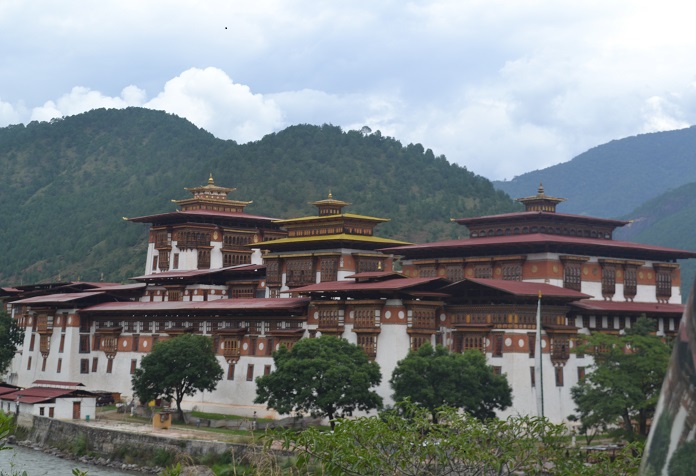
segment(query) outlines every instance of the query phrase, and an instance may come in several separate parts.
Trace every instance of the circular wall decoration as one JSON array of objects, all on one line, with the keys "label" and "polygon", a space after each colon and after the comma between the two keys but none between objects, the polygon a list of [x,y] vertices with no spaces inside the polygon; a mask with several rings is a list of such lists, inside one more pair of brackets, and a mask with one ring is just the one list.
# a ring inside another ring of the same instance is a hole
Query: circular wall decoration
[{"label": "circular wall decoration", "polygon": [[143,341],[142,346],[144,347],[142,348],[147,348],[148,346],[148,341]]},{"label": "circular wall decoration", "polygon": [[243,347],[242,345],[243,350],[247,350],[248,348],[248,343],[244,342],[246,343],[243,343]]},{"label": "circular wall decoration", "polygon": [[404,319],[405,315],[404,311],[399,311],[398,314],[398,318],[400,319]]},{"label": "circular wall decoration", "polygon": [[511,338],[506,338],[505,341],[505,345],[506,347],[510,347],[512,345],[512,341]]},{"label": "circular wall decoration", "polygon": [[447,318],[446,315],[447,314],[442,313],[440,316],[440,320],[441,322],[445,322]]},{"label": "circular wall decoration", "polygon": [[385,319],[389,319],[391,316],[391,311],[387,310],[385,313]]},{"label": "circular wall decoration", "polygon": [[126,342],[124,339],[123,344],[124,350],[127,346],[127,340]]},{"label": "circular wall decoration", "polygon": [[518,344],[519,347],[522,348],[524,347],[524,341],[523,339],[519,339]]},{"label": "circular wall decoration", "polygon": [[263,350],[265,346],[264,345],[263,343],[259,343],[258,345],[258,349],[261,350]]}]

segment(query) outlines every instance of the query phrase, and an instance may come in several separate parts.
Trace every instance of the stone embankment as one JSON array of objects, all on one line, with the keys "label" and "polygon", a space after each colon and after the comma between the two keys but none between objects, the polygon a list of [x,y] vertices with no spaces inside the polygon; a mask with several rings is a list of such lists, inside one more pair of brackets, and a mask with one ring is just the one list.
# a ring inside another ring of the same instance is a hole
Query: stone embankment
[{"label": "stone embankment", "polygon": [[[113,455],[128,455],[129,451],[167,452],[198,458],[208,455],[219,455],[231,451],[240,455],[247,450],[247,445],[217,441],[220,435],[208,432],[179,428],[155,429],[150,425],[135,424],[98,419],[94,421],[77,423],[42,417],[34,417],[28,439],[14,444],[41,450],[59,457],[74,460],[81,463],[107,466],[122,470],[156,474],[162,471],[162,467],[150,467],[118,461]],[[82,441],[86,447],[81,449],[91,456],[74,456],[74,442]]]}]

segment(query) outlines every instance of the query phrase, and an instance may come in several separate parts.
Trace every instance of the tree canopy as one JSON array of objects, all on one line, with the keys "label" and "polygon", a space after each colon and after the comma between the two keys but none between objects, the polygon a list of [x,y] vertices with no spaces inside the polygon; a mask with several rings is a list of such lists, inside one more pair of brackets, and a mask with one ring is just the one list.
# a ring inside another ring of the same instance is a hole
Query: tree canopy
[{"label": "tree canopy", "polygon": [[617,476],[635,474],[640,463],[640,444],[629,445],[613,455],[607,452],[593,455],[593,464],[587,464],[587,454],[578,447],[569,447],[566,428],[539,417],[515,416],[505,419],[494,419],[483,422],[454,408],[443,407],[438,412],[437,424],[427,409],[407,404],[398,411],[383,412],[378,416],[353,419],[338,419],[334,432],[327,432],[313,426],[302,432],[280,432],[284,446],[298,454],[299,474],[308,474],[312,464],[318,464],[315,474],[368,476],[387,475],[410,476],[497,475],[540,474],[540,468],[553,468],[553,474],[559,476],[587,476],[608,475]]},{"label": "tree canopy", "polygon": [[438,408],[445,406],[463,409],[475,417],[482,420],[494,417],[496,409],[506,409],[512,402],[512,392],[505,376],[495,374],[492,367],[487,364],[485,357],[480,351],[472,350],[461,353],[453,353],[444,347],[439,345],[434,348],[426,343],[417,350],[410,352],[406,358],[398,362],[390,381],[394,394],[395,401],[400,402],[407,399],[428,409],[436,421]]},{"label": "tree canopy", "polygon": [[310,413],[316,417],[328,417],[332,423],[335,417],[351,413],[356,410],[367,411],[381,407],[382,399],[372,388],[380,383],[381,375],[378,363],[370,361],[361,348],[342,339],[332,336],[323,336],[313,339],[302,339],[289,350],[283,346],[273,355],[275,370],[268,375],[257,378],[257,394],[256,403],[265,403],[283,415],[295,412]]},{"label": "tree canopy", "polygon": [[193,395],[199,391],[214,391],[223,375],[223,371],[216,358],[211,339],[205,336],[193,334],[185,334],[156,343],[151,352],[142,358],[140,367],[136,369],[131,381],[135,395],[143,402],[147,402],[157,398],[175,399],[178,412],[182,416],[181,402],[186,395]]},{"label": "tree canopy", "polygon": [[18,346],[22,343],[24,336],[24,332],[22,328],[18,326],[17,322],[5,311],[0,311],[0,376],[6,372],[14,357]]},{"label": "tree canopy", "polygon": [[[612,335],[601,333],[595,333],[587,337],[585,343],[578,348],[580,352],[591,353],[594,357],[594,363],[584,380],[570,390],[576,405],[583,431],[590,431],[594,428],[606,429],[620,422],[622,435],[630,440],[637,436],[646,437],[648,430],[647,422],[653,416],[670,357],[671,347],[663,338],[653,334],[654,322],[643,316],[623,335]],[[632,421],[638,422],[638,429],[634,428]]]}]

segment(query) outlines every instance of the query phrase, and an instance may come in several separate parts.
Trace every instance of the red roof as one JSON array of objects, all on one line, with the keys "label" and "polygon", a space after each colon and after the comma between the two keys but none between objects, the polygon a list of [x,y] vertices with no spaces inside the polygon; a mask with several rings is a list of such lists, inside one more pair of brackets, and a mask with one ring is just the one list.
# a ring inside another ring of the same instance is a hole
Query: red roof
[{"label": "red roof", "polygon": [[365,272],[357,273],[352,275],[346,276],[346,278],[359,280],[360,279],[366,279],[391,278],[405,278],[406,276],[400,273],[393,271],[375,271],[371,272]]},{"label": "red roof", "polygon": [[537,297],[541,293],[542,301],[544,297],[583,299],[589,298],[589,295],[573,290],[545,283],[491,279],[482,279],[468,278],[463,281],[448,286],[442,289],[446,292],[448,288],[460,285],[459,283],[471,282],[517,296],[526,296]]},{"label": "red roof", "polygon": [[214,269],[187,270],[183,271],[171,271],[156,273],[135,277],[130,279],[143,281],[148,280],[174,279],[178,278],[183,279],[187,278],[198,277],[233,271],[255,271],[261,269],[265,269],[265,265],[248,264]]},{"label": "red roof", "polygon": [[87,312],[131,312],[176,311],[210,311],[219,310],[223,311],[246,310],[285,310],[300,309],[307,306],[309,299],[305,298],[241,298],[239,299],[222,299],[207,301],[175,301],[153,302],[114,302],[98,304],[81,310],[82,313]]},{"label": "red roof", "polygon": [[[391,253],[402,254],[407,256],[427,254],[433,256],[446,251],[452,252],[454,251],[476,253],[488,248],[506,246],[510,247],[517,246],[535,247],[554,245],[561,251],[571,245],[586,247],[600,251],[617,255],[630,255],[638,253],[658,255],[663,259],[673,259],[696,258],[696,252],[615,240],[577,237],[536,233],[535,234],[509,235],[468,239],[448,240],[444,241],[387,248],[380,250]],[[490,254],[487,249],[485,253]]]},{"label": "red roof", "polygon": [[105,292],[98,292],[66,293],[51,294],[32,297],[15,301],[13,301],[13,304],[40,304],[59,303],[68,302],[105,294]]},{"label": "red roof", "polygon": [[588,311],[605,312],[620,312],[660,314],[670,314],[679,315],[683,314],[685,306],[681,304],[670,304],[639,302],[610,301],[600,300],[582,300],[572,303],[572,306]]},{"label": "red roof", "polygon": [[204,210],[194,210],[184,211],[178,210],[174,212],[131,218],[126,219],[134,222],[151,223],[159,220],[191,216],[219,217],[220,218],[236,218],[259,221],[272,222],[278,219],[269,217],[253,215],[245,212],[228,212]]},{"label": "red roof", "polygon": [[83,390],[67,389],[47,387],[33,387],[21,390],[10,393],[0,395],[0,400],[13,401],[17,401],[21,403],[31,404],[44,402],[53,399],[75,394],[82,396],[97,396],[90,392]]},{"label": "red roof", "polygon": [[50,380],[36,380],[31,384],[41,386],[68,387],[84,387],[84,384],[77,382],[58,381]]},{"label": "red roof", "polygon": [[435,283],[439,281],[444,285],[448,282],[441,278],[403,278],[401,279],[394,279],[383,281],[360,282],[344,281],[340,281],[324,282],[292,289],[292,292],[307,293],[318,292],[364,291],[362,290],[389,291],[402,290],[429,283]]},{"label": "red roof", "polygon": [[503,214],[464,218],[454,219],[453,221],[463,225],[491,222],[492,221],[508,221],[519,218],[532,218],[542,216],[545,218],[557,220],[560,219],[567,222],[569,220],[581,222],[601,223],[617,227],[627,225],[630,221],[625,221],[595,217],[591,217],[583,215],[570,214],[542,211],[524,211],[522,212],[515,212]]}]

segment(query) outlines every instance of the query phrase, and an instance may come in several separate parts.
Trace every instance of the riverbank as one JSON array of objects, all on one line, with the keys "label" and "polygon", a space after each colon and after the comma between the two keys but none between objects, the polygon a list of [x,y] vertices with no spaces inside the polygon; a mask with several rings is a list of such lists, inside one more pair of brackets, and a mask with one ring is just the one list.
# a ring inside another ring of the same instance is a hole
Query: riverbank
[{"label": "riverbank", "polygon": [[[103,417],[90,421],[64,421],[41,417],[34,417],[26,438],[13,444],[23,447],[41,451],[59,458],[75,461],[77,466],[86,465],[98,465],[131,472],[157,474],[167,467],[182,461],[202,461],[208,464],[212,462],[229,460],[235,457],[242,457],[250,449],[247,444],[228,441],[232,439],[245,439],[238,436],[195,429],[183,426],[175,426],[168,429],[154,428],[152,423],[142,421],[136,422],[123,420],[120,415],[113,419]],[[246,441],[254,439],[247,436]]]}]

